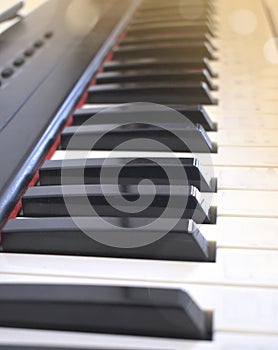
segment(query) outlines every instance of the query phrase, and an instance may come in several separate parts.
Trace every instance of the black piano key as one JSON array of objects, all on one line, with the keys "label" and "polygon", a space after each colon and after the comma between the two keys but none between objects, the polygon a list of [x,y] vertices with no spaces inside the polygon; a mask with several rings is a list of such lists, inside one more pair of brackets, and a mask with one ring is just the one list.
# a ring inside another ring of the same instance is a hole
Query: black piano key
[{"label": "black piano key", "polygon": [[121,47],[131,45],[154,44],[163,43],[161,44],[170,43],[176,43],[174,44],[183,43],[189,45],[195,42],[199,43],[200,44],[206,42],[207,42],[211,45],[210,39],[208,35],[200,35],[200,37],[194,36],[190,37],[189,35],[184,33],[178,34],[171,34],[167,33],[169,34],[162,34],[150,35],[142,37],[134,36],[130,36],[130,35],[121,40],[120,45]]},{"label": "black piano key", "polygon": [[[92,117],[101,112],[105,110],[105,118],[102,118],[101,124],[113,124],[113,121],[120,119],[123,123],[137,122],[141,120],[143,115],[150,114],[150,124],[152,121],[152,113],[154,112],[147,108],[143,110],[142,109],[138,110],[135,109],[132,113],[123,109],[119,106],[115,109],[110,109],[114,105],[98,106],[91,105],[89,108],[85,108],[79,109],[74,112],[73,119],[73,125],[80,125],[84,123],[92,124],[97,125],[97,119]],[[174,109],[178,112],[183,115],[190,121],[194,124],[201,124],[206,131],[214,131],[218,128],[212,121],[202,106],[195,106],[178,105],[174,106],[168,106]],[[161,123],[165,123],[170,122],[169,117],[166,111],[162,110],[159,113]]]},{"label": "black piano key", "polygon": [[[172,31],[172,28],[174,28],[182,26],[190,31],[192,28],[196,28],[198,33],[199,32],[205,32],[210,26],[209,22],[207,17],[203,17],[194,19],[188,18],[190,19],[186,19],[180,20],[178,17],[171,21],[170,18],[167,20],[165,20],[165,17],[162,19],[157,18],[152,21],[153,22],[146,20],[143,19],[141,23],[131,21],[128,28],[128,32],[131,31],[139,29],[145,27],[149,29],[151,34],[153,29],[168,27],[168,33]],[[201,26],[201,28],[205,30],[203,31],[199,30]],[[163,33],[165,32],[164,30]]]},{"label": "black piano key", "polygon": [[182,33],[188,31],[194,31],[195,33],[206,34],[210,34],[214,38],[214,28],[211,28],[209,22],[204,24],[197,21],[190,23],[182,23],[177,22],[164,24],[146,24],[145,26],[141,25],[135,26],[136,25],[128,27],[127,35],[134,35],[132,36],[139,35],[137,36],[144,35],[152,34],[161,33],[159,34],[168,33]]},{"label": "black piano key", "polygon": [[213,1],[205,0],[189,0],[183,1],[181,4],[180,0],[172,0],[170,4],[169,1],[161,0],[150,0],[148,1],[144,0],[139,9],[144,12],[145,11],[151,11],[155,10],[164,9],[179,8],[178,6],[181,6],[185,8],[200,8],[198,7],[204,8],[208,8],[212,6],[213,6]]},{"label": "black piano key", "polygon": [[173,83],[178,82],[178,83],[182,82],[186,83],[193,82],[205,82],[212,91],[217,89],[210,76],[208,71],[200,69],[182,70],[168,70],[137,70],[123,71],[103,72],[98,74],[96,79],[97,84],[129,83],[145,82],[146,83],[161,82],[165,83],[169,82]]},{"label": "black piano key", "polygon": [[[181,158],[177,160],[170,158],[157,158],[158,165],[155,160],[124,158],[111,158],[107,165],[107,160],[99,158],[87,159],[85,166],[83,160],[76,159],[68,160],[52,160],[46,161],[40,169],[39,176],[41,186],[58,185],[62,185],[62,181],[61,177],[63,173],[63,185],[74,184],[101,184],[112,184],[114,179],[109,175],[102,174],[100,182],[100,176],[102,167],[109,169],[114,174],[117,169],[121,169],[118,180],[118,183],[122,185],[133,185],[137,184],[142,180],[148,178],[156,185],[169,185],[169,180],[165,171],[169,169],[177,174],[175,178],[171,179],[171,183],[177,185],[189,184],[196,187],[200,192],[214,192],[216,189],[216,180],[207,174],[203,174],[198,160],[193,158]],[[179,167],[182,166],[185,173],[183,179],[179,175]],[[84,173],[82,177],[80,175],[81,168]],[[176,165],[179,160],[181,165]]]},{"label": "black piano key", "polygon": [[[167,32],[170,33],[177,28],[183,27],[185,29],[184,32],[189,31],[193,29],[197,29],[194,31],[203,33],[210,29],[211,25],[209,20],[209,16],[202,16],[198,18],[192,19],[194,18],[185,18],[181,19],[177,16],[172,20],[170,20],[170,16],[165,21],[165,14],[162,14],[162,18],[158,17],[154,18],[152,22],[145,18],[141,16],[142,22],[137,22],[131,21],[128,27],[127,36],[130,31],[140,29],[146,27],[151,34],[153,29],[158,30],[156,29],[162,28],[163,33]],[[164,30],[165,27],[169,30]]]},{"label": "black piano key", "polygon": [[211,15],[211,10],[204,10],[195,8],[190,11],[181,8],[177,9],[171,9],[167,12],[153,13],[153,16],[146,13],[141,13],[141,16],[134,16],[130,23],[132,25],[139,25],[144,23],[149,24],[153,23],[153,24],[165,22],[165,23],[174,22],[192,22],[195,18],[204,21],[209,21],[216,22],[215,17]]},{"label": "black piano key", "polygon": [[[71,255],[120,258],[144,259],[153,260],[189,261],[204,262],[212,262],[215,258],[215,244],[207,241],[192,220],[182,219],[170,232],[163,236],[164,228],[168,226],[167,219],[162,219],[150,229],[145,226],[154,222],[152,219],[142,218],[104,218],[112,225],[108,228],[104,223],[103,218],[78,218],[79,228],[73,218],[61,217],[59,218],[37,218],[15,219],[9,221],[2,233],[2,244],[4,252],[15,253]],[[114,247],[102,244],[95,239],[95,232],[99,236],[108,237],[107,240],[117,240],[117,234],[121,233],[121,239],[124,239],[122,232],[124,228],[124,234],[128,243],[135,235],[142,240],[142,246],[128,248],[122,247]],[[81,228],[86,226],[86,235]],[[146,237],[146,243],[144,244],[144,237]]]},{"label": "black piano key", "polygon": [[[164,22],[166,26],[167,25],[172,22],[185,22],[182,12],[178,14],[167,14],[154,18],[153,17],[139,18],[135,21],[134,19],[131,23],[131,27],[137,27],[154,24],[155,25],[162,25]],[[152,32],[143,34],[137,34],[133,35],[130,33],[123,39],[128,41],[129,37],[140,39],[147,38],[154,36],[167,37],[178,37],[176,36],[184,37],[184,39],[191,39],[195,36],[196,39],[200,39],[204,40],[205,37],[211,37],[211,33],[201,32],[199,31],[195,33],[187,32],[179,32],[171,31],[167,33],[165,32],[159,34],[159,32],[153,33]],[[213,31],[216,33],[219,27],[219,22],[214,18],[207,16],[203,23],[207,25]]]},{"label": "black piano key", "polygon": [[135,36],[129,35],[121,40],[120,45],[122,47],[133,45],[137,45],[164,44],[183,44],[189,46],[193,43],[203,44],[206,43],[215,51],[218,50],[212,40],[211,36],[207,34],[201,34],[195,33],[197,34],[183,33],[166,33],[160,34],[152,34],[141,36]]},{"label": "black piano key", "polygon": [[148,288],[82,285],[20,284],[1,284],[0,289],[0,326],[7,327],[39,329],[86,332],[143,336],[169,338],[198,339],[202,340],[211,339],[211,325],[206,313],[200,309],[187,293],[180,290]]},{"label": "black piano key", "polygon": [[[155,186],[156,194],[152,194],[153,186],[147,185],[140,185],[140,196],[137,185],[84,185],[69,185],[67,186],[40,186],[29,188],[23,197],[22,201],[24,216],[33,217],[52,217],[75,216],[87,216],[128,217],[132,216],[130,210],[134,212],[133,217],[160,217],[166,208],[170,218],[177,216],[177,211],[181,211],[181,218],[191,218],[197,223],[215,223],[215,217],[214,209],[209,208],[209,204],[196,188],[192,186],[171,186],[171,197],[174,200],[169,204],[170,186]],[[145,209],[138,205],[136,201],[140,198],[145,203],[151,202],[149,206]],[[119,203],[118,207],[111,206],[111,202]],[[118,202],[123,197],[125,201]],[[69,205],[71,209],[69,214],[68,209]],[[95,213],[91,212],[94,207]]]},{"label": "black piano key", "polygon": [[140,22],[145,21],[152,19],[154,20],[161,19],[161,20],[171,18],[181,21],[186,20],[191,20],[195,18],[198,19],[204,19],[213,18],[213,12],[211,8],[206,9],[199,7],[193,7],[193,6],[185,8],[177,6],[176,7],[165,9],[159,9],[151,10],[147,11],[141,10],[134,16],[131,23],[138,21]]},{"label": "black piano key", "polygon": [[154,12],[165,9],[167,11],[172,8],[177,9],[181,6],[184,8],[188,9],[193,8],[210,8],[214,4],[210,1],[201,1],[195,0],[190,1],[188,0],[181,2],[177,0],[175,1],[171,1],[171,3],[163,1],[157,1],[153,0],[149,2],[144,1],[139,8],[140,13],[146,13],[144,12],[154,11]]},{"label": "black piano key", "polygon": [[133,21],[140,20],[147,20],[152,18],[155,20],[159,18],[167,20],[167,15],[181,21],[188,20],[214,18],[214,13],[216,12],[215,8],[212,4],[205,6],[202,4],[186,4],[181,3],[163,8],[154,8],[144,9],[142,6],[136,16],[134,16]]},{"label": "black piano key", "polygon": [[215,59],[214,49],[207,43],[199,43],[193,42],[188,44],[178,43],[169,43],[147,44],[129,45],[121,46],[114,48],[113,52],[115,60],[130,59],[147,58],[151,57],[163,59],[186,57],[186,58],[199,61],[203,58],[207,58],[213,60]]},{"label": "black piano key", "polygon": [[211,6],[211,2],[205,1],[197,1],[199,0],[189,1],[189,0],[181,2],[179,1],[171,1],[171,3],[163,1],[157,1],[153,0],[149,2],[144,1],[140,7],[139,8],[140,12],[143,13],[153,11],[157,11],[165,9],[166,10],[178,8],[181,6],[188,9],[193,8],[207,8]]},{"label": "black piano key", "polygon": [[154,83],[150,84],[138,83],[128,83],[124,84],[101,84],[90,87],[88,91],[88,96],[87,103],[116,103],[147,102],[165,104],[209,104],[214,104],[217,102],[212,96],[206,83],[178,83],[174,84],[170,83]]},{"label": "black piano key", "polygon": [[161,151],[161,144],[167,146],[170,151],[177,152],[190,152],[207,153],[216,152],[216,145],[212,143],[207,134],[201,125],[196,126],[191,125],[166,123],[168,124],[155,125],[139,123],[130,123],[126,125],[119,124],[106,124],[75,126],[71,126],[64,129],[61,136],[61,149],[74,150],[113,150],[119,145],[127,141],[139,139],[157,140],[159,144],[152,144],[149,142],[134,142],[128,146],[123,150],[134,151]]},{"label": "black piano key", "polygon": [[[132,21],[130,22],[130,26],[143,26],[144,24],[149,25],[160,25],[164,23],[168,25],[175,22],[186,25],[190,22],[193,24],[194,19],[198,20],[198,15],[200,20],[199,25],[203,27],[206,31],[202,31],[200,30],[196,31],[195,35],[202,35],[207,33],[207,27],[208,28],[217,28],[219,23],[214,16],[213,17],[209,11],[201,14],[199,13],[186,13],[185,17],[183,11],[172,10],[168,12],[154,13],[153,15],[145,14],[139,17],[134,17]],[[173,30],[173,27],[169,29],[168,33],[178,34],[182,34],[182,33],[190,35],[195,30]],[[160,32],[156,30],[154,31],[146,32],[142,32],[132,33],[128,32],[128,36],[130,35],[139,36],[157,34]],[[163,35],[168,32],[163,31]]]},{"label": "black piano key", "polygon": [[212,77],[217,77],[217,74],[213,70],[208,60],[206,59],[186,59],[186,56],[184,60],[180,59],[168,59],[152,58],[148,58],[125,60],[114,60],[107,62],[105,62],[103,66],[104,72],[113,71],[139,70],[152,69],[152,70],[163,69],[206,69]]}]

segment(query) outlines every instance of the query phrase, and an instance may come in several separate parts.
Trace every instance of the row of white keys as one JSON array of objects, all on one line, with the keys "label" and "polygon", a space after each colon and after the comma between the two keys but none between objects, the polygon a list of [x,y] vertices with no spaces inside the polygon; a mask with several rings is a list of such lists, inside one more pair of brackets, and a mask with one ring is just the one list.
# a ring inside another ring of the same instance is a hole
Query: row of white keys
[{"label": "row of white keys", "polygon": [[255,111],[241,111],[237,110],[221,111],[217,107],[213,106],[205,106],[206,111],[213,121],[213,122],[217,123],[219,130],[224,130],[228,129],[237,130],[252,130],[256,129],[261,130],[268,130],[278,129],[278,120],[277,115],[274,111],[266,113]]},{"label": "row of white keys", "polygon": [[53,347],[65,348],[68,350],[72,349],[107,350],[200,350],[276,350],[278,341],[277,335],[251,334],[224,332],[215,332],[214,341],[188,341],[163,339],[143,337],[133,337],[95,334],[90,334],[67,332],[44,331],[32,330],[17,330],[9,328],[0,328],[0,345],[14,345],[34,347],[45,346]]}]

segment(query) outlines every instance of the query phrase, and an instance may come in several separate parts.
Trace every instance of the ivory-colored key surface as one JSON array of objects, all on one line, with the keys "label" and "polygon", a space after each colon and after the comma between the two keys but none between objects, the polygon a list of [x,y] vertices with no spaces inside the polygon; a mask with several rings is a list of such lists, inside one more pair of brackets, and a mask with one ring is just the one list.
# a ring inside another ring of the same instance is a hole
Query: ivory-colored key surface
[{"label": "ivory-colored key surface", "polygon": [[108,335],[104,336],[100,334],[88,334],[72,332],[43,331],[5,328],[0,328],[0,334],[1,338],[0,347],[3,343],[4,349],[6,350],[6,344],[18,346],[26,345],[29,350],[33,350],[32,346],[37,350],[39,346],[44,346],[55,347],[55,350],[57,346],[68,349],[79,348],[93,350],[99,349],[112,350],[167,350],[171,349],[184,350],[232,350],[236,349],[269,350],[276,350],[278,339],[277,335],[273,334],[266,334],[234,332],[223,332],[225,331],[214,332],[214,340],[203,342],[193,341],[184,341],[142,337],[132,337]]},{"label": "ivory-colored key surface", "polygon": [[1,264],[0,269],[0,274],[10,274],[52,276],[61,276],[81,278],[101,279],[105,285],[110,280],[116,282],[123,280],[129,282],[134,281],[152,283],[152,282],[171,283],[184,283],[216,285],[245,286],[278,288],[278,274],[277,270],[278,258],[277,250],[235,249],[217,248],[216,263],[172,262],[126,259],[101,258],[85,257],[58,256],[42,255],[14,254],[1,254],[0,259]]},{"label": "ivory-colored key surface", "polygon": [[265,130],[257,129],[245,130],[241,130],[239,127],[238,129],[224,130],[219,129],[218,132],[214,133],[209,132],[208,135],[212,141],[217,143],[219,147],[223,146],[248,147],[278,147],[277,130]]}]

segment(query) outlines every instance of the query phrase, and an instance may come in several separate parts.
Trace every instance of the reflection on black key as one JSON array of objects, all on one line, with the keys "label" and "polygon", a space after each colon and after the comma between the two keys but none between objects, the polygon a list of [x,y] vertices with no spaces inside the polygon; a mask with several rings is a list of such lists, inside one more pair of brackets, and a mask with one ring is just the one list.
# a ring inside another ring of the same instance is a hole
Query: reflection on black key
[{"label": "reflection on black key", "polygon": [[144,36],[145,37],[137,36],[132,36],[130,35],[123,39],[120,44],[121,46],[132,45],[144,44],[173,43],[181,43],[189,45],[195,42],[200,43],[209,42],[210,44],[209,36],[200,34],[199,37],[197,35],[193,36],[189,36],[188,33],[167,34],[165,33],[163,34],[159,34]]},{"label": "reflection on black key", "polygon": [[153,24],[142,26],[141,25],[130,27],[128,30],[128,35],[142,35],[160,33],[178,33],[183,32],[192,31],[196,33],[208,33],[213,36],[213,31],[209,24],[204,24],[196,22],[191,22],[193,23],[179,23],[165,24],[163,27],[163,24]]},{"label": "reflection on black key", "polygon": [[168,83],[169,84],[155,83],[150,84],[138,83],[124,84],[108,84],[96,85],[89,88],[87,103],[118,103],[141,102],[148,102],[166,104],[215,104],[216,100],[211,95],[207,85],[204,83],[178,83],[174,84]]},{"label": "reflection on black key", "polygon": [[[85,161],[81,159],[63,160],[50,160],[45,162],[40,170],[40,185],[45,186],[66,184],[110,184],[114,183],[115,179],[112,174],[119,170],[117,182],[122,185],[133,185],[138,184],[141,180],[149,178],[155,185],[169,185],[169,180],[166,172],[169,171],[176,174],[175,178],[171,178],[171,184],[180,185],[184,185],[188,184],[196,187],[200,192],[208,192],[215,191],[216,183],[210,174],[203,172],[198,160],[194,158],[182,158],[178,159],[168,158],[160,158],[149,160],[150,159],[114,158],[105,159],[97,158],[92,158]],[[101,174],[102,166],[109,170],[109,174]],[[182,178],[180,175],[180,166],[184,172]],[[60,178],[63,174],[63,180]]]},{"label": "reflection on black key", "polygon": [[113,287],[85,285],[15,284],[1,284],[0,289],[0,326],[8,327],[55,330],[89,332],[109,334],[116,334],[171,338],[196,339],[211,339],[211,325],[204,311],[199,308],[187,293],[180,290],[130,287]]},{"label": "reflection on black key", "polygon": [[[73,116],[73,125],[80,125],[86,122],[92,124],[96,125],[100,123],[99,119],[94,118],[92,117],[101,112],[100,116],[105,114],[105,118],[101,117],[101,124],[113,124],[114,121],[120,120],[124,123],[135,123],[141,120],[147,115],[151,124],[154,111],[147,107],[143,109],[143,106],[139,110],[135,108],[131,113],[124,108],[118,105],[116,109],[112,105],[96,106],[92,105],[88,108],[84,108],[76,110]],[[190,121],[194,124],[201,124],[206,131],[216,131],[216,125],[212,121],[202,106],[178,105],[173,106],[169,106],[184,116]],[[169,114],[166,110],[162,110],[158,112],[160,123],[168,123],[172,121],[169,118]]]},{"label": "reflection on black key", "polygon": [[198,69],[184,70],[178,70],[172,69],[174,70],[134,70],[106,72],[98,73],[96,83],[99,84],[128,83],[146,82],[145,83],[161,82],[166,83],[168,82],[175,83],[185,82],[183,83],[196,82],[204,82],[208,85],[211,90],[216,90],[216,86],[211,79],[208,72],[205,70]]},{"label": "reflection on black key", "polygon": [[213,59],[215,58],[214,54],[213,49],[208,43],[193,43],[188,44],[178,43],[179,44],[171,43],[165,44],[161,43],[157,44],[149,44],[131,45],[121,46],[114,49],[114,59],[119,60],[123,59],[127,59],[157,57],[163,59],[175,58],[186,57],[184,58],[199,60],[203,58]]},{"label": "reflection on black key", "polygon": [[[78,227],[72,218],[63,217],[61,218],[38,218],[14,219],[9,221],[2,233],[2,243],[4,252],[22,253],[28,253],[74,255],[106,257],[160,260],[189,261],[207,262],[214,260],[215,248],[213,244],[208,243],[192,220],[182,219],[178,223],[170,232],[163,236],[164,228],[168,226],[167,219],[162,219],[157,222],[154,220],[146,218],[105,218],[112,226],[108,228],[104,224],[103,218],[78,218],[81,227]],[[123,247],[117,239],[119,233],[122,240],[126,238],[127,242],[131,241],[133,237],[137,236],[138,243],[141,242],[140,246],[127,248]],[[115,241],[119,242],[119,246],[115,247],[102,244],[95,239],[100,236],[106,236],[107,241]],[[145,226],[153,223],[152,229]],[[81,228],[86,226],[86,235]]]},{"label": "reflection on black key", "polygon": [[[157,125],[138,123],[129,123],[125,125],[121,124],[113,124],[73,126],[65,128],[61,136],[61,149],[76,150],[114,150],[119,145],[128,141],[132,141],[122,148],[123,151],[152,151],[165,152],[169,151],[178,152],[189,152],[208,153],[216,151],[216,147],[211,141],[201,125],[190,125],[170,123]],[[162,149],[161,144],[167,147]]]},{"label": "reflection on black key", "polygon": [[216,77],[217,75],[212,69],[208,60],[203,58],[199,59],[193,58],[195,59],[186,59],[186,56],[183,60],[179,58],[175,59],[146,58],[125,60],[114,60],[104,63],[104,71],[118,71],[135,70],[137,71],[141,69],[157,70],[158,69],[182,69],[180,70],[187,69],[206,69],[212,77]]},{"label": "reflection on black key", "polygon": [[[191,218],[197,223],[215,223],[215,214],[210,208],[209,204],[196,188],[192,186],[155,186],[156,193],[151,192],[155,190],[152,185],[140,185],[140,194],[139,194],[137,185],[84,185],[69,185],[67,186],[41,186],[29,188],[23,197],[23,211],[25,216],[34,217],[40,217],[79,216],[86,216],[131,217],[131,210],[134,217],[160,217],[167,207],[167,217],[175,217],[180,213],[182,218]],[[173,201],[169,202],[170,194],[170,190]]]}]

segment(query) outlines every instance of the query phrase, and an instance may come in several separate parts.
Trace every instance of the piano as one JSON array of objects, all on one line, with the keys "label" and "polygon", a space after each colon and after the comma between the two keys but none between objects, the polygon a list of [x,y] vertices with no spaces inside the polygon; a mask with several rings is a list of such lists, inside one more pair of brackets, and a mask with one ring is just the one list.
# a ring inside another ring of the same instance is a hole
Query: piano
[{"label": "piano", "polygon": [[278,209],[278,143],[277,139],[278,47],[277,3],[270,0],[172,0],[58,0],[37,1],[3,1],[0,16],[0,143],[1,156],[0,201],[1,246],[0,263],[0,349],[52,349],[167,350],[172,349],[216,350],[240,349],[265,350],[277,349],[278,339]]}]

